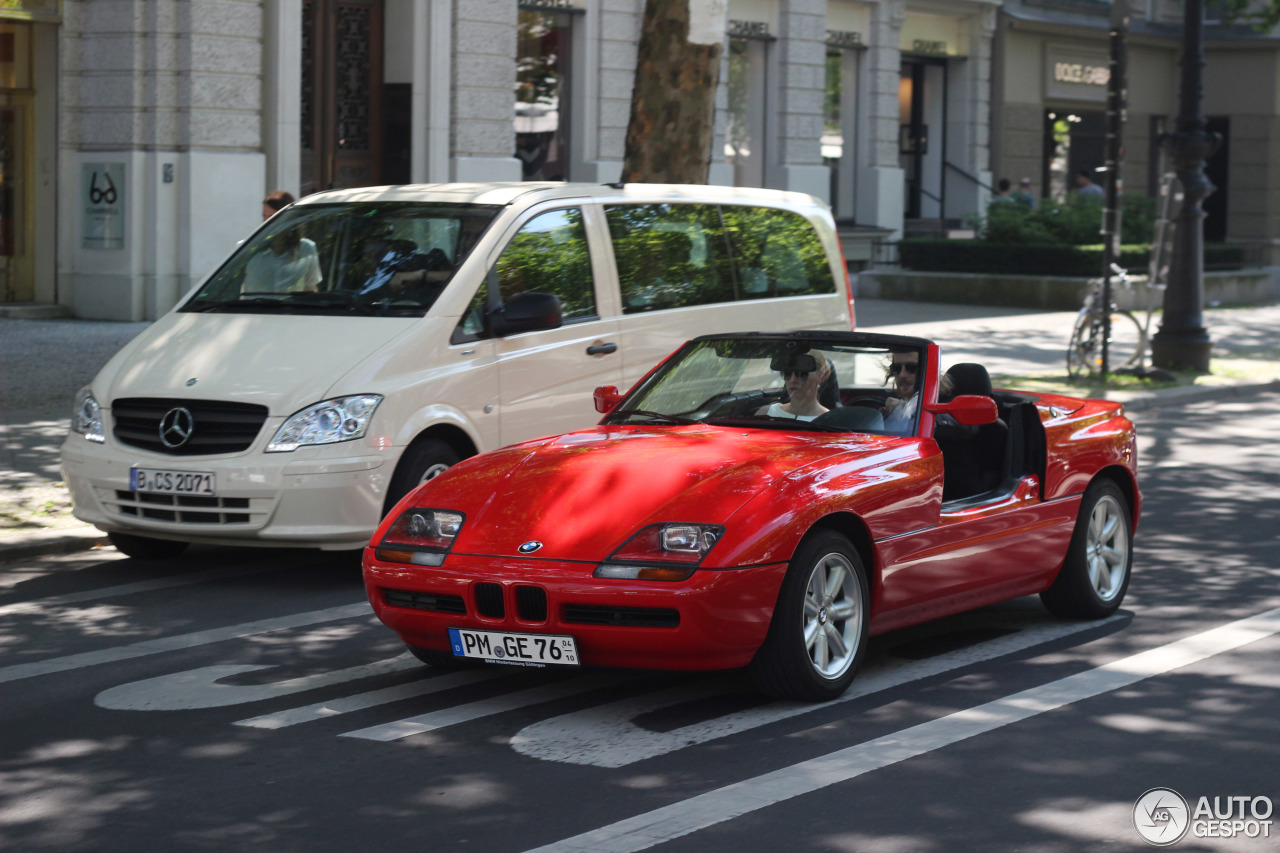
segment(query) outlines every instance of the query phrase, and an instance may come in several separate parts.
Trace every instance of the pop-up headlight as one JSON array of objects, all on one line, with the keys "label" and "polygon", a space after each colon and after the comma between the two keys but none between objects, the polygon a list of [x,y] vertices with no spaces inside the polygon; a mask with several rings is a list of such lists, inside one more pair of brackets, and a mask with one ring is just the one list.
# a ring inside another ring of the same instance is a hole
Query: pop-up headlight
[{"label": "pop-up headlight", "polygon": [[412,508],[403,512],[396,520],[376,548],[376,556],[379,560],[425,566],[440,566],[451,548],[465,520],[464,514],[448,510],[421,508]]},{"label": "pop-up headlight", "polygon": [[642,529],[597,567],[593,574],[598,578],[681,581],[690,577],[706,555],[724,533],[723,526],[697,523],[666,523],[651,525]]}]

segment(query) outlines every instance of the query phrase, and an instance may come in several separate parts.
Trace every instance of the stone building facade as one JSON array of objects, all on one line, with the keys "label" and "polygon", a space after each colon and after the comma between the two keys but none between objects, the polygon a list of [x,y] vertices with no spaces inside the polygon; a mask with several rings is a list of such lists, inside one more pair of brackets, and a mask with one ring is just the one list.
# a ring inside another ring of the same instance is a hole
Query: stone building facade
[{"label": "stone building facade", "polygon": [[[259,224],[261,197],[280,188],[299,195],[331,187],[427,182],[547,179],[606,182],[620,177],[643,0],[14,0],[0,8],[0,201],[0,300],[68,306],[78,316],[137,320],[163,314]],[[1056,63],[1094,64],[1105,43],[1105,2],[1061,0],[696,0],[723,13],[725,45],[709,182],[804,191],[828,200],[842,226],[888,236],[945,230],[985,207],[995,177],[1030,175],[1039,191],[1052,192],[1046,114],[1055,109],[1097,111],[1097,85],[1046,80]],[[1250,51],[1211,51],[1208,94],[1230,118],[1230,236],[1264,241],[1280,208],[1280,184],[1266,141],[1280,110],[1262,88],[1231,85],[1238,73],[1264,74],[1278,56],[1270,40],[1235,36]],[[1126,178],[1134,188],[1149,188],[1151,140],[1175,115],[1177,53],[1171,0],[1146,0],[1135,26]]]}]

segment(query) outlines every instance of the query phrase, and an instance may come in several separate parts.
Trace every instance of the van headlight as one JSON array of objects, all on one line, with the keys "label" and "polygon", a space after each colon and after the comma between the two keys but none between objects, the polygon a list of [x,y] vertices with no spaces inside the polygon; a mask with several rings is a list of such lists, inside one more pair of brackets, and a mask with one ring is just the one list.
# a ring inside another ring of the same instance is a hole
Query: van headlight
[{"label": "van headlight", "polygon": [[76,397],[71,420],[71,429],[80,434],[87,440],[97,443],[103,443],[105,439],[103,418],[101,407],[92,393],[88,385],[79,391]]},{"label": "van headlight", "polygon": [[382,399],[382,395],[355,395],[318,402],[291,415],[278,430],[266,448],[266,452],[290,452],[301,446],[329,444],[362,438],[377,407]]}]

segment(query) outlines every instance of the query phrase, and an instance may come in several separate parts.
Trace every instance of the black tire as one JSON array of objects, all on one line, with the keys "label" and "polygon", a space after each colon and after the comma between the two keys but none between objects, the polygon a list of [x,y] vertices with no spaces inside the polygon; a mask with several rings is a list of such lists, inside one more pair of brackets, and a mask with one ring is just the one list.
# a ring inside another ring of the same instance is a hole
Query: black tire
[{"label": "black tire", "polygon": [[402,456],[391,481],[383,511],[384,516],[409,492],[461,461],[461,457],[454,447],[438,439],[421,439],[408,447]]},{"label": "black tire", "polygon": [[[831,530],[820,530],[806,537],[793,556],[781,588],[767,637],[749,667],[757,688],[775,698],[802,701],[829,701],[842,695],[851,683],[864,656],[868,637],[869,611],[869,588],[866,572],[858,552],[847,538]],[[813,582],[821,583],[825,589],[819,597]],[[834,658],[829,654],[833,645],[837,654]]]},{"label": "black tire", "polygon": [[117,550],[131,558],[153,560],[171,559],[181,555],[187,548],[189,543],[181,541],[165,540],[115,532],[107,533],[110,542]]},{"label": "black tire", "polygon": [[[1066,355],[1068,374],[1074,377],[1088,376],[1100,372],[1102,353],[1102,331],[1100,319],[1086,313],[1078,318]],[[1113,370],[1138,364],[1146,346],[1146,336],[1141,324],[1133,314],[1124,310],[1113,310],[1110,315],[1111,335],[1108,347],[1108,369]]]},{"label": "black tire", "polygon": [[435,668],[448,669],[457,669],[478,666],[479,662],[473,659],[455,656],[451,652],[407,646],[408,650],[421,662]]},{"label": "black tire", "polygon": [[1120,605],[1127,591],[1132,567],[1132,528],[1130,508],[1122,490],[1112,480],[1100,479],[1090,484],[1083,497],[1066,558],[1054,584],[1040,596],[1050,613],[1064,618],[1099,619],[1111,615]]}]

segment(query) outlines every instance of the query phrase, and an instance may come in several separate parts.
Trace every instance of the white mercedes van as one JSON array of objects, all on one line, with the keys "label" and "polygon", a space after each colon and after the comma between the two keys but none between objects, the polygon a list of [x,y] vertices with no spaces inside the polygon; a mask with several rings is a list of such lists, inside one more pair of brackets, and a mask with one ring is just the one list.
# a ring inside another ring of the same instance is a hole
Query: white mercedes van
[{"label": "white mercedes van", "polygon": [[107,532],[118,550],[136,557],[173,557],[191,542],[352,549],[364,546],[385,511],[411,488],[475,452],[595,423],[592,390],[601,385],[628,387],[688,337],[727,330],[852,329],[853,308],[847,273],[829,209],[809,195],[728,187],[511,183],[366,188],[313,194],[269,219],[181,303],[118,353],[78,396],[61,459],[77,517]]}]

